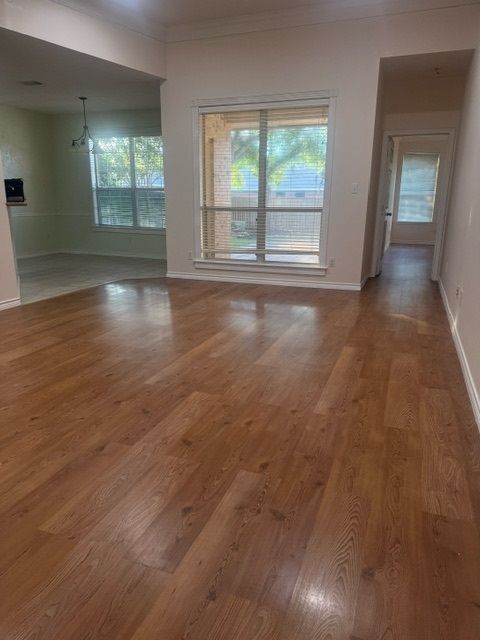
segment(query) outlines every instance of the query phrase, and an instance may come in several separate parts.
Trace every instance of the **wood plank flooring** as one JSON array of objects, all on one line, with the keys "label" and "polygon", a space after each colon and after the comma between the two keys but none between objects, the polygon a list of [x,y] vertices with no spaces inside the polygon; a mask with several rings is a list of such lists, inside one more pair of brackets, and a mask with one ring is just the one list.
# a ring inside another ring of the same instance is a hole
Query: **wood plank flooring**
[{"label": "wood plank flooring", "polygon": [[419,247],[394,247],[387,257],[383,275],[358,293],[190,281],[146,280],[109,284],[0,313],[0,639],[6,640],[476,640],[480,636],[480,437],[473,418],[438,290],[428,279],[431,250]]}]

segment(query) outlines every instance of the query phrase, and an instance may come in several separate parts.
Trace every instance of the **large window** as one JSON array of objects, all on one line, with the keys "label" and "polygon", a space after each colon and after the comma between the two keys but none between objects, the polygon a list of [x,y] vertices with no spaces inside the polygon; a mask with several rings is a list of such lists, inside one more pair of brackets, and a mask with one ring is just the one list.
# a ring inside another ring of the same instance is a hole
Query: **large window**
[{"label": "large window", "polygon": [[239,111],[206,112],[201,114],[202,147],[201,250],[203,259],[253,261],[257,263],[301,263],[323,265],[326,227],[324,212],[324,198],[326,177],[328,122],[328,105]]},{"label": "large window", "polygon": [[397,221],[408,223],[429,223],[433,222],[440,155],[436,153],[407,153],[403,155],[401,174]]},{"label": "large window", "polygon": [[91,157],[92,182],[94,193],[96,224],[101,227],[138,228],[150,230],[165,228],[165,199],[163,169],[163,150],[162,141],[159,136],[138,136],[136,137],[105,137],[96,139],[96,151]]}]

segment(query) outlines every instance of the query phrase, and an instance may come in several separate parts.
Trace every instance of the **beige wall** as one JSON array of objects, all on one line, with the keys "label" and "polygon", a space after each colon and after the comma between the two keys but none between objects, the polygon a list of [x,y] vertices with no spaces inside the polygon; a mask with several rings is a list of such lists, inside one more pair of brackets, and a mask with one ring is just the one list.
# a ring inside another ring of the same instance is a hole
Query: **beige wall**
[{"label": "beige wall", "polygon": [[33,37],[118,64],[163,78],[165,77],[165,61],[164,44],[152,38],[122,27],[99,17],[93,17],[47,0],[0,0],[0,27]]},{"label": "beige wall", "polygon": [[[318,283],[359,283],[368,260],[363,252],[373,147],[380,57],[469,48],[474,47],[479,14],[477,5],[453,10],[436,11],[259,33],[254,33],[187,42],[172,43],[167,46],[168,81],[162,86],[162,108],[166,149],[167,211],[167,247],[169,271],[186,276],[202,274],[188,257],[194,249],[194,189],[193,166],[192,102],[197,99],[332,90],[337,94],[332,190],[328,247],[328,258],[335,258],[336,266],[323,277],[316,277]],[[359,183],[359,194],[352,194],[352,183]],[[215,274],[223,278],[232,274],[217,270]],[[268,279],[284,280],[284,276],[268,275]]]},{"label": "beige wall", "polygon": [[462,361],[462,350],[464,355],[463,364],[470,393],[477,415],[477,420],[480,424],[480,279],[480,106],[480,56],[477,50],[470,75],[467,90],[460,134],[457,149],[457,155],[441,275],[441,281],[452,316],[453,326]]},{"label": "beige wall", "polygon": [[457,76],[409,78],[393,78],[384,82],[384,99],[383,106],[384,114],[413,113],[422,113],[436,111],[451,112],[461,110],[465,88],[466,76],[462,74]]},{"label": "beige wall", "polygon": [[378,189],[380,177],[382,157],[383,135],[383,121],[384,97],[382,77],[380,76],[379,86],[377,99],[373,146],[371,174],[368,197],[365,230],[362,264],[362,283],[373,274],[372,267],[372,257],[375,238],[375,228],[377,216],[378,196]]},{"label": "beige wall", "polygon": [[465,91],[466,73],[458,76],[425,78],[392,78],[384,80],[383,89],[383,128],[387,131],[399,131],[440,129],[458,129]]}]

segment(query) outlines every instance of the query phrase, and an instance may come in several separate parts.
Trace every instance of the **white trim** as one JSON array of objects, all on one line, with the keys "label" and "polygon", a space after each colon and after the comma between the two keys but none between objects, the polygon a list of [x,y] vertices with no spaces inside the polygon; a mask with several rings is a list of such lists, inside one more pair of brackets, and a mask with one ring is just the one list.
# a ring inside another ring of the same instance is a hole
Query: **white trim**
[{"label": "white trim", "polygon": [[123,252],[108,252],[101,250],[82,250],[60,249],[50,251],[18,256],[18,259],[24,259],[48,256],[49,255],[68,254],[77,255],[82,255],[89,256],[87,255],[99,256],[114,257],[137,258],[143,258],[153,260],[158,260],[166,263],[167,261],[166,257],[159,257],[158,254],[135,253],[135,254]]},{"label": "white trim", "polygon": [[36,252],[36,253],[17,255],[17,259],[27,259],[32,258],[41,257],[49,255],[53,255],[61,252],[60,250],[54,249],[56,250],[51,250]]},{"label": "white trim", "polygon": [[411,13],[421,13],[432,10],[439,11],[456,7],[466,8],[472,5],[456,0],[443,0],[442,6],[438,7],[438,0],[416,0],[417,8],[410,8],[406,10],[395,0],[385,0],[378,2],[353,3],[347,0],[337,0],[333,2],[322,2],[314,6],[310,6],[251,14],[234,17],[220,18],[194,23],[173,25],[167,28],[165,34],[165,39],[167,43],[219,37],[236,34],[270,31],[310,26],[319,24],[380,18],[393,15],[407,15]]},{"label": "white trim", "polygon": [[362,280],[360,284],[360,288],[362,291],[367,282],[370,278],[371,276],[367,274]]},{"label": "white trim", "polygon": [[442,0],[440,7],[437,0],[415,0],[416,8],[405,8],[396,0],[370,1],[362,3],[353,3],[349,0],[339,0],[320,3],[316,5],[250,14],[238,16],[183,23],[169,27],[155,20],[135,21],[134,25],[125,17],[111,14],[105,10],[97,10],[82,4],[81,8],[70,0],[52,0],[57,3],[73,11],[101,21],[120,29],[124,29],[159,42],[177,42],[251,32],[267,31],[343,21],[380,18],[393,15],[407,15],[411,13],[423,13],[427,11],[438,11],[456,8],[470,8],[472,4],[463,0]]},{"label": "white trim", "polygon": [[432,280],[438,281],[440,276],[440,270],[450,195],[453,170],[453,163],[456,139],[456,130],[452,128],[436,128],[434,129],[404,130],[388,130],[383,133],[380,176],[378,185],[375,212],[376,217],[375,224],[371,269],[371,277],[375,277],[381,272],[379,268],[382,251],[381,245],[383,234],[384,214],[382,210],[382,196],[385,185],[385,180],[388,146],[388,139],[394,137],[413,137],[435,135],[443,135],[448,136],[445,174],[447,183],[443,186],[445,190],[443,195],[444,203],[436,224],[436,236],[433,244],[435,245],[431,276]]},{"label": "white trim", "polygon": [[457,329],[457,323],[449,304],[448,298],[442,281],[440,278],[439,283],[439,289],[446,312],[455,346],[460,363],[464,379],[474,415],[477,425],[480,431],[480,394],[476,386],[468,361],[460,336]]},{"label": "white trim", "polygon": [[419,241],[410,240],[407,242],[406,240],[405,242],[399,241],[392,241],[391,240],[390,245],[427,245],[431,246],[435,245],[435,241],[423,241],[419,240]]},{"label": "white trim", "polygon": [[327,273],[327,267],[315,265],[310,266],[300,263],[296,266],[290,263],[268,263],[260,267],[258,263],[246,261],[216,260],[208,260],[200,259],[194,261],[194,265],[197,269],[218,270],[216,271],[229,270],[239,272],[250,272],[258,274],[265,273],[273,273],[294,275],[323,276]]},{"label": "white trim", "polygon": [[[280,94],[200,99],[192,100],[193,168],[193,207],[194,229],[194,248],[193,255],[195,261],[202,261],[201,244],[201,190],[202,150],[200,142],[200,126],[199,122],[201,114],[206,113],[252,109],[271,109],[288,107],[317,106],[328,106],[327,145],[323,209],[321,219],[321,227],[319,251],[320,258],[325,262],[327,258],[327,250],[333,162],[336,108],[336,92],[332,90],[315,91]],[[258,272],[263,272],[265,268],[260,268]]]},{"label": "white trim", "polygon": [[[94,126],[90,127],[92,135],[94,139],[100,138],[119,137],[149,137],[153,136],[158,137],[162,136],[160,124],[156,125],[146,126],[140,125],[127,126],[125,127],[112,125],[112,126]],[[146,111],[159,112],[159,110],[154,108],[150,109],[143,109],[140,111]],[[89,115],[89,119],[93,116]]]},{"label": "white trim", "polygon": [[[222,112],[224,107],[228,107],[229,112],[237,110],[243,111],[247,108],[257,109],[268,108],[272,109],[272,103],[279,103],[279,108],[284,108],[292,106],[298,106],[298,102],[303,102],[314,101],[316,106],[328,106],[329,99],[337,96],[337,92],[330,90],[319,90],[315,91],[275,94],[267,94],[248,96],[238,96],[198,99],[192,100],[192,107],[197,107],[200,113],[205,113]],[[234,108],[238,105],[238,109]]]},{"label": "white trim", "polygon": [[[50,217],[57,218],[60,214],[52,213],[33,213],[21,210],[17,212],[12,211],[11,215],[12,219],[33,218],[39,218]],[[7,204],[7,208],[12,208],[12,204]]]},{"label": "white trim", "polygon": [[0,302],[0,311],[15,307],[20,306],[21,302],[20,303],[20,298],[16,297],[18,298],[14,298]]},{"label": "white trim", "polygon": [[166,263],[167,259],[164,257],[160,257],[156,254],[143,253],[135,254],[123,252],[117,252],[113,251],[111,252],[100,250],[102,251],[90,250],[79,250],[62,249],[52,253],[58,254],[62,254],[85,255],[113,257],[135,258],[139,258],[152,259],[162,261]]},{"label": "white trim", "polygon": [[91,230],[96,233],[99,232],[132,234],[143,235],[159,235],[163,236],[166,235],[166,228],[129,227],[127,227],[104,225],[100,225],[93,223],[91,225]]},{"label": "white trim", "polygon": [[190,273],[167,271],[166,278],[178,279],[211,281],[265,285],[286,286],[291,287],[314,288],[337,290],[357,291],[361,291],[361,283],[355,283],[320,282],[309,280],[302,280],[298,279],[292,280],[284,280],[269,278],[262,278],[237,275],[233,276],[218,274],[208,274]]}]

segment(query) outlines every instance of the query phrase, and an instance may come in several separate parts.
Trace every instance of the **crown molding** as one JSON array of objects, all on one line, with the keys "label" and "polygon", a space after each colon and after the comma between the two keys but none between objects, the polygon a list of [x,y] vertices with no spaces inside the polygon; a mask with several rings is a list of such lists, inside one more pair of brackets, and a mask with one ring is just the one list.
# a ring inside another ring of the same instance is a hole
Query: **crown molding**
[{"label": "crown molding", "polygon": [[162,42],[166,42],[166,27],[162,24],[155,22],[149,25],[143,26],[137,25],[133,26],[127,18],[123,19],[121,17],[108,15],[106,12],[98,11],[90,6],[79,8],[68,0],[50,0],[50,1],[73,11],[110,24],[122,29],[132,31],[142,36],[150,38]]},{"label": "crown molding", "polygon": [[[81,13],[114,25],[121,29],[126,29],[161,42],[170,43],[219,37],[254,32],[258,32],[306,26],[317,24],[356,20],[430,11],[470,7],[479,4],[480,0],[325,0],[299,8],[250,14],[231,18],[222,18],[190,23],[180,23],[176,25],[166,26],[157,21],[132,23],[127,17],[112,16],[88,7],[79,8],[69,0],[48,0],[54,3],[65,7],[77,13]],[[310,3],[314,0],[304,0]]]},{"label": "crown molding", "polygon": [[471,7],[479,4],[479,0],[367,0],[360,4],[352,0],[330,0],[323,4],[296,9],[246,15],[235,18],[225,18],[187,24],[181,24],[168,27],[165,33],[165,42],[172,43],[192,40],[213,38],[222,36],[306,26],[316,24],[355,20],[447,9]]}]

